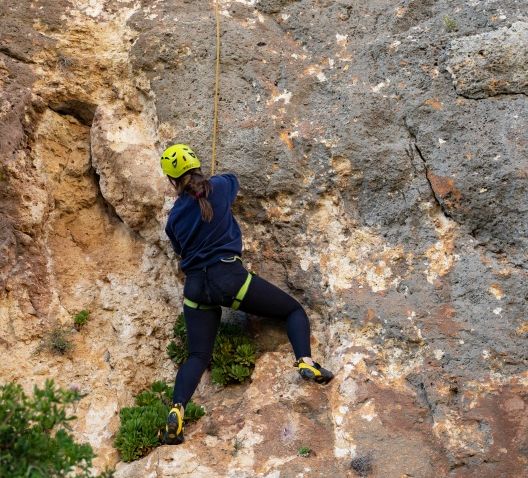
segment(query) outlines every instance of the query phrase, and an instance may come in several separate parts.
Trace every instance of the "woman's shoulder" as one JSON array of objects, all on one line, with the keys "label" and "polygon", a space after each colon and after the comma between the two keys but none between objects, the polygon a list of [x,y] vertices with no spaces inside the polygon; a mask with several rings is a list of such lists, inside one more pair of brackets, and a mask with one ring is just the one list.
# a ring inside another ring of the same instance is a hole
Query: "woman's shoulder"
[{"label": "woman's shoulder", "polygon": [[229,198],[231,202],[234,200],[239,189],[239,183],[237,178],[235,174],[229,173],[212,176],[211,178],[211,182],[214,192],[215,188],[222,190]]},{"label": "woman's shoulder", "polygon": [[237,176],[233,173],[223,173],[221,174],[215,175],[210,178],[210,180],[214,182],[217,181],[230,181],[234,180],[238,182]]},{"label": "woman's shoulder", "polygon": [[210,180],[213,186],[216,184],[223,184],[231,188],[238,189],[239,185],[238,179],[236,175],[232,173],[223,173],[225,174],[216,175],[211,177]]},{"label": "woman's shoulder", "polygon": [[178,196],[177,196],[173,203],[172,207],[170,209],[168,214],[169,218],[176,216],[180,214],[188,208],[190,203],[191,203],[190,198],[187,194],[184,193]]}]

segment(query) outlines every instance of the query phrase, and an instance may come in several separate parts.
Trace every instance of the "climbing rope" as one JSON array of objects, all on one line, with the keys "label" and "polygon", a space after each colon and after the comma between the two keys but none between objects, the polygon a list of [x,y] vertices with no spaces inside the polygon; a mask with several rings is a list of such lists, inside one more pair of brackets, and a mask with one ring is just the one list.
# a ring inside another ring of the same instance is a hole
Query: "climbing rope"
[{"label": "climbing rope", "polygon": [[211,176],[213,176],[215,172],[216,160],[216,148],[218,124],[218,115],[219,93],[220,67],[220,21],[219,0],[213,0],[215,5],[216,33],[216,61],[215,78],[214,101],[213,131],[212,140],[212,151],[211,172]]}]

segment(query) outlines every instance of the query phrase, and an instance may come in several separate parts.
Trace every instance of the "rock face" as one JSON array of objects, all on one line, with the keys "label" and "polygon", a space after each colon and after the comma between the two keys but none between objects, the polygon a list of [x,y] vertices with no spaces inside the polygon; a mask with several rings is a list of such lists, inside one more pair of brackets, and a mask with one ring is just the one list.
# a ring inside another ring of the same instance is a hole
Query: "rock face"
[{"label": "rock face", "polygon": [[515,22],[508,28],[504,27],[492,32],[488,32],[453,40],[450,45],[451,57],[448,62],[448,69],[452,75],[457,93],[466,97],[478,99],[504,94],[528,94],[528,73],[526,67],[528,60],[528,53],[526,47],[528,43],[528,22]]},{"label": "rock face", "polygon": [[[419,1],[221,1],[222,57],[218,170],[236,172],[243,186],[235,209],[245,235],[245,260],[252,269],[291,292],[306,306],[312,321],[314,355],[337,373],[334,381],[323,389],[301,382],[291,367],[293,359],[281,325],[250,319],[261,352],[250,384],[223,390],[213,388],[205,376],[195,400],[206,405],[209,414],[189,430],[184,446],[162,447],[133,464],[118,463],[118,477],[205,476],[234,477],[439,477],[519,477],[528,475],[527,273],[528,193],[527,9],[524,0],[467,2]],[[132,396],[156,379],[173,380],[174,369],[165,353],[175,316],[181,311],[182,277],[162,228],[173,197],[158,167],[158,153],[173,141],[190,143],[208,167],[210,155],[214,75],[215,22],[211,3],[195,1],[5,0],[0,7],[0,354],[3,381],[15,380],[29,388],[49,377],[87,393],[76,412],[75,433],[96,448],[99,469],[120,461],[112,445],[120,407],[131,404]],[[70,336],[76,348],[67,356],[33,352],[54,326],[72,327],[71,316],[81,309],[90,309],[90,323]],[[305,445],[316,452],[306,459],[296,453]]]}]

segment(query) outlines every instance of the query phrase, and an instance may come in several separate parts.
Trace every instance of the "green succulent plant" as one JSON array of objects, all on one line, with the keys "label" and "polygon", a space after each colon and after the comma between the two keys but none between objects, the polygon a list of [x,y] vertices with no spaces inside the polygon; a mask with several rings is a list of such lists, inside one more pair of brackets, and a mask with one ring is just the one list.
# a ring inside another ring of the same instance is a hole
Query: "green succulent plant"
[{"label": "green succulent plant", "polygon": [[203,406],[194,403],[190,401],[185,408],[184,420],[188,422],[194,422],[198,420],[205,415],[205,410]]},{"label": "green succulent plant", "polygon": [[[213,383],[224,386],[230,383],[241,383],[250,377],[256,360],[256,348],[250,338],[243,334],[241,328],[234,324],[221,324],[215,341],[211,363],[211,378]],[[183,363],[188,356],[187,345],[187,337],[184,318],[181,313],[174,326],[174,340],[167,346],[167,352],[170,358],[177,364]]]},{"label": "green succulent plant", "polygon": [[[122,408],[120,412],[120,427],[113,444],[119,452],[122,460],[126,462],[133,461],[142,457],[161,444],[161,433],[165,426],[167,416],[171,407],[172,399],[172,387],[161,381],[155,381],[148,389],[141,392],[135,397],[135,406]],[[185,408],[184,421],[189,422],[195,421],[205,414],[204,408],[190,401]]]}]

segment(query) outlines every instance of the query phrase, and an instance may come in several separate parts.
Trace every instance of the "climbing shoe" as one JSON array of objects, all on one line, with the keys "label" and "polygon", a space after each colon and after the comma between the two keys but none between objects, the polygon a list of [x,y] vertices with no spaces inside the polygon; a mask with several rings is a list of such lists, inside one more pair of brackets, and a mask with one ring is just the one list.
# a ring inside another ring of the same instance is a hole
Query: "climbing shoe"
[{"label": "climbing shoe", "polygon": [[168,416],[165,430],[163,434],[163,443],[167,445],[176,445],[182,443],[184,440],[183,432],[184,428],[183,423],[183,414],[184,416],[183,406],[180,404],[175,404],[170,411]]},{"label": "climbing shoe", "polygon": [[323,368],[316,362],[312,365],[308,364],[301,358],[295,362],[294,366],[297,367],[298,371],[300,375],[303,379],[308,380],[314,381],[321,384],[325,384],[329,382],[334,376],[330,371]]}]

